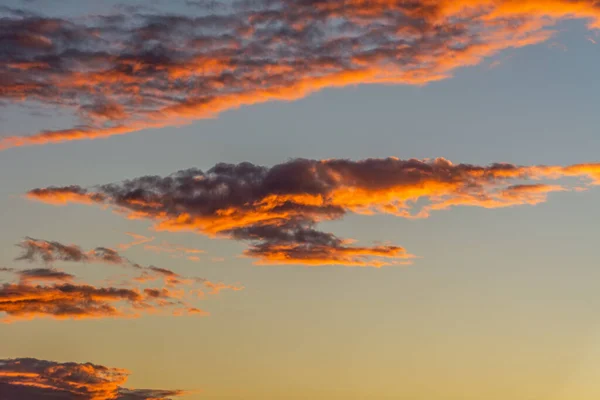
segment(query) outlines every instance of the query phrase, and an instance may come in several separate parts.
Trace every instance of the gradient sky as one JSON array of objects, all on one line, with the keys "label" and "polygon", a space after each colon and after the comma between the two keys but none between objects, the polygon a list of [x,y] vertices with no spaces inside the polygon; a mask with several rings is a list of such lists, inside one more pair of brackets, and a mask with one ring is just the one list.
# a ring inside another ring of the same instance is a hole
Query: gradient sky
[{"label": "gradient sky", "polygon": [[[343,219],[321,223],[318,228],[366,246],[379,242],[396,244],[419,257],[410,264],[377,268],[350,268],[342,266],[254,265],[251,258],[239,257],[248,246],[241,242],[186,232],[155,232],[149,220],[128,218],[104,208],[75,204],[56,207],[24,197],[33,188],[74,185],[86,187],[149,175],[165,176],[192,166],[206,171],[219,162],[236,163],[245,161],[268,167],[294,159],[443,158],[483,166],[500,161],[520,165],[567,165],[598,162],[600,114],[597,110],[599,49],[588,19],[556,20],[553,37],[532,45],[501,50],[474,65],[454,70],[451,77],[423,85],[354,85],[326,89],[293,101],[273,101],[224,111],[213,118],[100,139],[6,148],[0,156],[0,267],[31,268],[44,266],[15,260],[22,252],[16,245],[27,236],[92,249],[99,246],[115,248],[132,240],[125,232],[155,237],[153,244],[168,243],[206,251],[196,260],[148,251],[141,244],[119,252],[138,264],[168,268],[180,274],[245,287],[241,290],[208,295],[197,303],[211,316],[142,315],[138,318],[61,319],[37,318],[0,325],[0,358],[30,357],[61,362],[88,362],[132,371],[127,387],[200,390],[185,399],[274,399],[547,400],[591,400],[600,397],[600,294],[597,250],[600,190],[590,186],[589,190],[550,193],[545,203],[502,208],[457,207],[433,212],[429,218],[412,220],[379,213],[372,215],[347,214]],[[43,116],[24,103],[6,96],[0,109],[0,132],[4,137],[31,136],[44,129],[67,129],[78,123],[67,107],[42,105]],[[8,7],[74,20],[86,15],[123,12],[108,5],[119,2],[0,0],[6,18],[15,18]],[[107,269],[95,264],[56,262],[52,266],[95,282]],[[151,13],[201,13],[198,9],[180,2],[155,1]],[[0,277],[5,283],[14,280],[8,273]],[[123,272],[112,266],[108,276]]]}]

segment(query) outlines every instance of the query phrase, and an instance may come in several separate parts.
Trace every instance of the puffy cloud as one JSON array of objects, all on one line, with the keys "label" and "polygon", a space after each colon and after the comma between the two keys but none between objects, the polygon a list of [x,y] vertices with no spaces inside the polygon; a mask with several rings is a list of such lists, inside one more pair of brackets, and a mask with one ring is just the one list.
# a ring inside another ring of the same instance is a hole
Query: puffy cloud
[{"label": "puffy cloud", "polygon": [[169,400],[187,393],[181,390],[129,389],[122,387],[126,382],[130,372],[124,369],[107,367],[90,363],[62,363],[31,358],[19,358],[17,359],[0,359],[0,393],[3,400],[41,400],[45,399],[62,400]]},{"label": "puffy cloud", "polygon": [[[150,313],[163,313],[169,311],[176,315],[188,314],[205,315],[209,314],[192,305],[192,295],[200,286],[212,289],[211,294],[215,294],[224,289],[241,290],[241,287],[194,277],[184,277],[168,269],[151,266],[142,266],[123,257],[117,252],[111,249],[100,247],[86,253],[77,245],[65,245],[59,242],[28,238],[20,244],[25,253],[16,260],[41,261],[87,262],[92,261],[121,265],[142,275],[126,279],[118,285],[100,286],[77,282],[74,275],[52,268],[40,268],[20,270],[13,268],[3,268],[2,272],[9,272],[18,277],[18,281],[0,285],[0,313],[5,313],[6,317],[3,322],[44,317],[63,319],[67,318],[74,319],[116,317],[131,318]],[[157,281],[158,285],[147,286],[148,283]]]},{"label": "puffy cloud", "polygon": [[[0,148],[106,137],[152,128],[177,125],[214,116],[225,110],[268,101],[294,100],[325,88],[362,84],[422,84],[447,78],[458,68],[475,64],[505,49],[530,45],[548,40],[553,34],[553,27],[558,21],[569,18],[587,19],[591,30],[600,27],[600,7],[595,0],[347,0],[341,1],[301,0],[259,0],[226,2],[189,2],[193,9],[184,15],[170,15],[124,8],[121,15],[88,16],[69,20],[9,11],[0,30],[0,44],[2,57],[0,100],[15,103],[26,101],[70,109],[81,118],[78,125],[64,129],[39,132],[30,136],[6,136],[0,143]],[[66,190],[62,197],[50,196],[56,202],[95,200],[74,190]]]},{"label": "puffy cloud", "polygon": [[[540,203],[552,192],[570,190],[559,185],[551,185],[538,181],[576,177],[593,185],[599,183],[600,164],[583,164],[565,167],[555,166],[522,166],[500,163],[483,166],[453,163],[443,158],[425,160],[388,158],[357,161],[343,160],[315,160],[297,159],[268,168],[247,163],[234,164],[218,164],[206,172],[196,169],[183,170],[167,177],[146,176],[114,184],[101,185],[90,189],[75,187],[75,191],[96,200],[97,204],[112,207],[129,218],[154,220],[156,230],[173,231],[191,231],[211,236],[223,236],[249,242],[245,255],[258,258],[258,263],[318,265],[381,266],[407,263],[414,257],[402,247],[386,244],[368,247],[355,245],[350,241],[316,229],[318,223],[342,218],[349,213],[365,214],[384,213],[406,218],[425,218],[434,210],[447,209],[454,206],[470,206],[497,208]],[[54,189],[34,189],[27,194],[29,198],[54,203],[50,194]],[[58,188],[58,196],[64,195],[64,188]],[[41,190],[45,196],[37,196]]]}]

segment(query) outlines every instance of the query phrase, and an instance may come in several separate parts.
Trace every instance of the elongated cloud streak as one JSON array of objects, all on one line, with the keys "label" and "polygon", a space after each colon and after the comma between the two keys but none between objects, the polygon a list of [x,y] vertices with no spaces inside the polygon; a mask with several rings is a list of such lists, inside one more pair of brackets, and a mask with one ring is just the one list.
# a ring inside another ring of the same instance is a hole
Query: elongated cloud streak
[{"label": "elongated cloud streak", "polygon": [[108,287],[99,287],[83,284],[53,284],[45,286],[20,283],[18,284],[5,284],[0,287],[0,311],[8,315],[4,322],[10,322],[20,319],[29,319],[41,317],[52,317],[60,319],[70,318],[75,319],[113,317],[137,317],[143,310],[151,311],[167,305],[174,306],[178,303],[166,292],[158,302],[158,296],[135,289]]},{"label": "elongated cloud streak", "polygon": [[73,244],[68,245],[55,241],[42,240],[28,237],[16,246],[21,248],[24,252],[15,260],[20,261],[38,262],[51,263],[56,261],[71,262],[95,262],[122,265],[138,268],[142,267],[122,256],[115,250],[104,247],[97,247],[93,250],[87,251],[82,250],[79,246]]},{"label": "elongated cloud streak", "polygon": [[133,241],[132,241],[128,243],[123,243],[118,246],[121,250],[126,250],[132,247],[151,242],[155,240],[155,238],[153,237],[148,237],[141,235],[129,232],[126,232],[126,236],[127,235],[133,238]]},{"label": "elongated cloud streak", "polygon": [[42,400],[46,399],[59,400],[168,400],[187,394],[181,390],[129,389],[122,387],[126,382],[130,372],[124,369],[107,367],[90,363],[62,363],[31,358],[19,358],[17,359],[0,359],[0,394],[3,400]]},{"label": "elongated cloud streak", "polygon": [[192,248],[188,248],[184,246],[176,245],[164,241],[158,245],[148,245],[144,246],[145,249],[154,252],[158,254],[165,253],[174,254],[175,256],[179,256],[189,254],[202,254],[206,252],[199,249]]},{"label": "elongated cloud streak", "polygon": [[[5,16],[0,32],[2,54],[0,99],[13,103],[25,101],[67,108],[80,116],[80,123],[72,127],[24,136],[9,135],[0,141],[0,148],[108,137],[147,129],[184,124],[242,106],[276,100],[294,100],[325,88],[362,84],[423,84],[449,77],[456,68],[479,64],[483,59],[508,48],[525,46],[545,41],[553,35],[552,27],[560,20],[568,18],[587,19],[591,29],[600,27],[600,7],[595,0],[356,0],[333,1],[312,0],[258,0],[217,3],[218,7],[199,5],[184,16],[144,12],[113,16],[99,16],[68,20],[14,12]],[[52,199],[60,203],[77,198],[88,200],[74,190]]]},{"label": "elongated cloud streak", "polygon": [[[188,169],[166,177],[148,176],[88,189],[77,187],[70,189],[94,203],[111,207],[133,219],[143,218],[155,221],[155,229],[167,231],[192,231],[211,236],[223,236],[251,243],[245,254],[263,264],[277,264],[379,266],[407,263],[414,257],[401,247],[385,244],[369,247],[354,245],[349,241],[315,229],[319,222],[343,218],[348,213],[368,214],[381,213],[407,218],[425,218],[434,210],[442,210],[457,206],[471,206],[497,208],[546,202],[548,193],[569,190],[561,185],[551,185],[541,181],[572,177],[591,185],[600,184],[600,164],[582,164],[565,167],[557,166],[520,166],[500,163],[484,166],[452,163],[446,159],[424,160],[387,158],[358,161],[340,160],[294,160],[268,168],[247,163],[234,164],[218,164],[206,172],[196,169]],[[53,204],[52,192],[63,199],[66,188],[49,188],[30,190],[29,198]]]},{"label": "elongated cloud streak", "polygon": [[27,282],[38,281],[71,282],[75,277],[74,275],[61,271],[51,268],[37,268],[33,269],[30,269],[19,271],[17,273],[22,282]]}]

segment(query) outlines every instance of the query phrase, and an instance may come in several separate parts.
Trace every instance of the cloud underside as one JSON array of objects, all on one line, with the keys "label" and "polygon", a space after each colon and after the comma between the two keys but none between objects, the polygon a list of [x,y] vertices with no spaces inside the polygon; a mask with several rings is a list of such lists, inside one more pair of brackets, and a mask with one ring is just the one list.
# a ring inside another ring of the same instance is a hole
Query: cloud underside
[{"label": "cloud underside", "polygon": [[5,135],[0,148],[106,137],[147,129],[184,124],[242,106],[276,100],[294,100],[324,88],[363,84],[423,84],[449,77],[457,67],[475,65],[504,49],[530,45],[548,40],[557,22],[567,18],[587,19],[591,28],[600,27],[600,6],[595,0],[356,0],[334,1],[312,0],[256,0],[198,6],[184,16],[129,10],[129,14],[90,16],[68,20],[40,16],[25,12],[7,11],[0,32],[0,51],[2,55],[0,100],[13,104],[25,101],[71,110],[80,119],[77,125],[65,129],[42,131],[29,136]]},{"label": "cloud underside", "polygon": [[23,249],[23,254],[16,259],[34,262],[83,262],[113,264],[123,267],[134,275],[124,277],[119,283],[111,282],[104,282],[104,286],[97,286],[83,282],[79,282],[75,276],[51,267],[27,269],[4,268],[1,272],[14,274],[18,279],[14,282],[0,285],[0,313],[7,315],[1,322],[10,322],[44,317],[59,319],[118,318],[133,318],[148,314],[200,315],[209,315],[194,305],[195,299],[204,296],[203,288],[210,294],[216,294],[224,290],[240,291],[243,287],[192,277],[184,277],[168,269],[151,266],[143,266],[132,262],[115,251],[107,248],[98,248],[87,252],[75,245],[67,245],[54,241],[27,238],[18,245]]},{"label": "cloud underside", "polygon": [[113,368],[87,363],[63,363],[27,358],[18,359],[0,359],[0,393],[3,400],[42,400],[46,399],[59,400],[168,400],[184,395],[184,390],[128,389],[121,387],[126,383],[129,372],[123,369]]},{"label": "cloud underside", "polygon": [[[358,161],[340,160],[313,160],[297,159],[268,168],[247,163],[235,164],[218,164],[206,172],[196,169],[183,170],[166,177],[146,176],[118,183],[86,188],[75,186],[39,188],[28,192],[28,198],[52,204],[80,203],[107,206],[131,219],[147,219],[153,221],[155,230],[172,231],[190,231],[213,237],[224,237],[247,242],[246,256],[256,258],[258,264],[279,264],[373,266],[377,267],[410,263],[414,256],[402,247],[385,243],[369,246],[362,246],[316,228],[319,223],[340,219],[349,214],[385,214],[412,219],[428,217],[431,212],[458,206],[472,206],[492,209],[545,202],[549,193],[561,191],[586,190],[587,186],[600,184],[600,164],[583,164],[568,166],[520,166],[500,163],[487,166],[456,164],[444,159],[424,160],[387,158]],[[568,177],[576,182],[575,186],[564,186],[554,181]]]}]

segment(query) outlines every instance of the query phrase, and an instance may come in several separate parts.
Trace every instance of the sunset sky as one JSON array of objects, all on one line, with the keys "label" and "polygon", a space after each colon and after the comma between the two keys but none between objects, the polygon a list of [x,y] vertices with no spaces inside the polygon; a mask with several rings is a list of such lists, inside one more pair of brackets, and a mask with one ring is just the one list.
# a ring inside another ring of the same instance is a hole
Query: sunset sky
[{"label": "sunset sky", "polygon": [[167,399],[322,400],[597,400],[600,396],[600,277],[598,247],[600,212],[600,113],[598,109],[600,46],[600,5],[594,0],[349,0],[166,1],[0,0],[0,361],[0,399],[163,400]]}]

